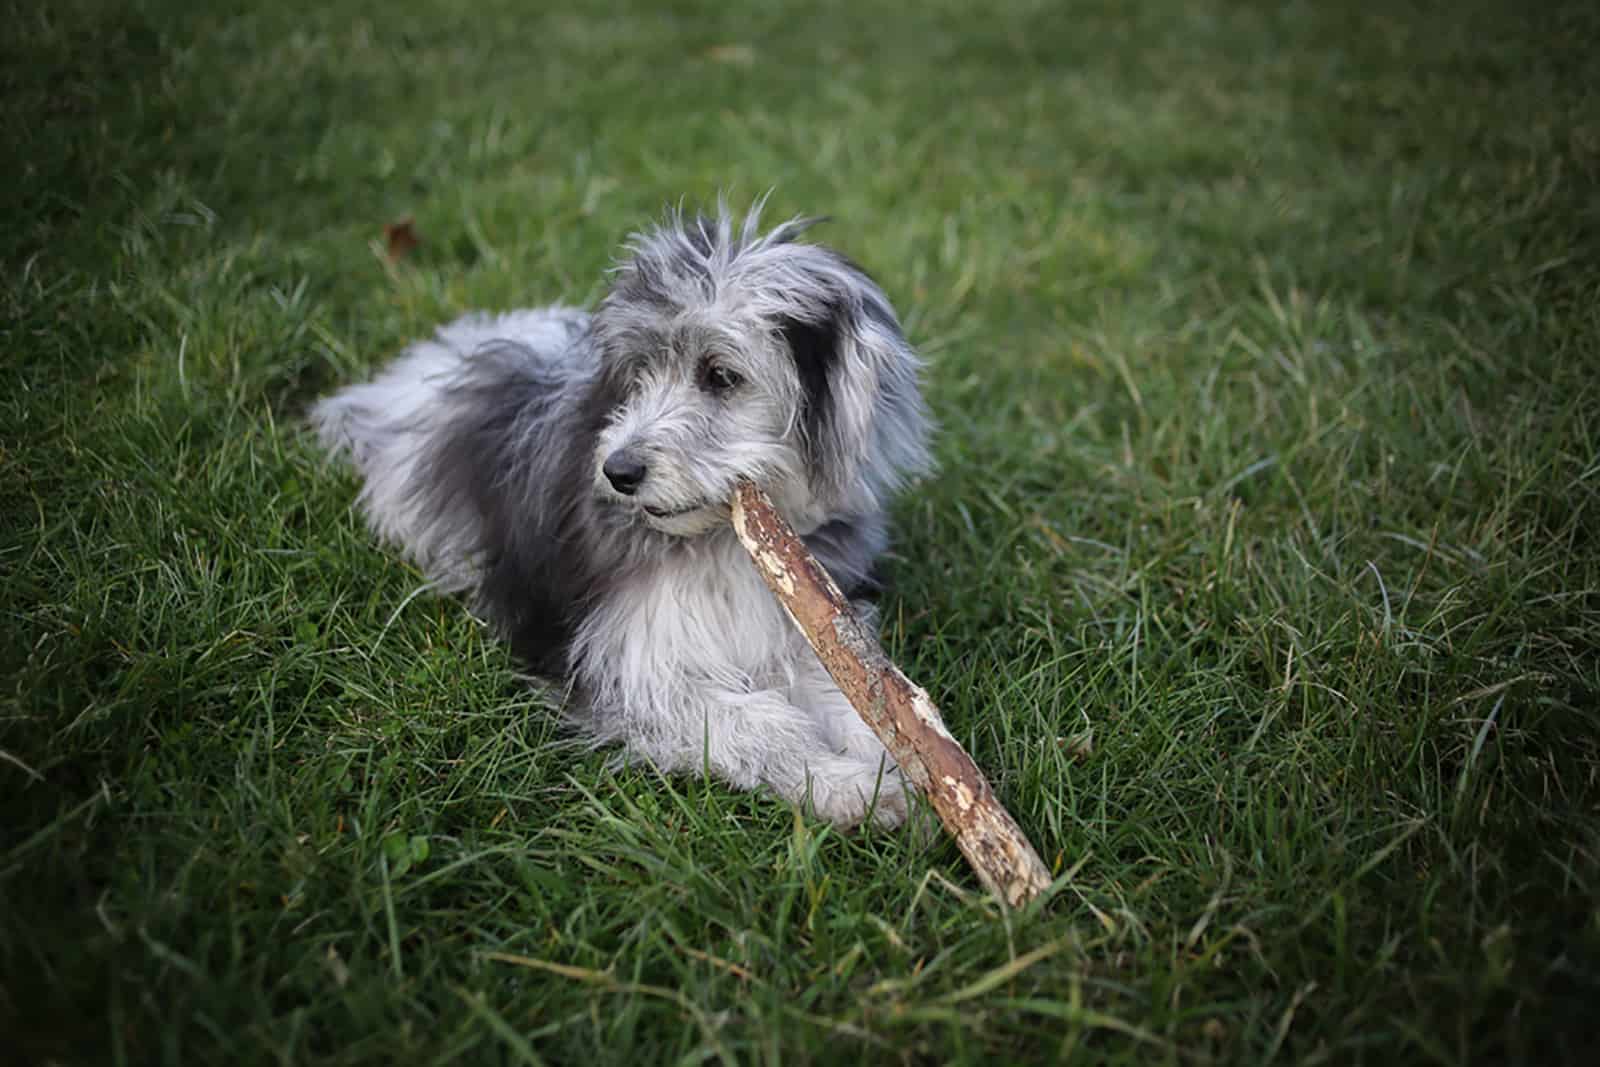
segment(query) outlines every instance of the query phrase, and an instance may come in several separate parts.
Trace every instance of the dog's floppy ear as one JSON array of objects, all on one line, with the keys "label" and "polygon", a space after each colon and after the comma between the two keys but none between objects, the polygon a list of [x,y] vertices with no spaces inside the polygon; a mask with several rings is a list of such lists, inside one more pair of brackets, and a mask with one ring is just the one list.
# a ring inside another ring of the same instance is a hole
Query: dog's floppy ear
[{"label": "dog's floppy ear", "polygon": [[846,511],[879,509],[906,480],[928,469],[926,416],[917,384],[920,361],[907,342],[886,297],[865,272],[843,258],[817,248],[827,259],[816,270],[822,301],[781,321],[780,331],[793,359],[802,391],[800,423],[814,490],[833,506]]},{"label": "dog's floppy ear", "polygon": [[822,447],[825,424],[831,414],[834,387],[830,380],[834,375],[839,352],[842,325],[839,308],[825,307],[821,318],[813,321],[790,316],[780,323],[782,337],[792,357],[801,388],[800,413],[800,428],[808,449],[814,452]]}]

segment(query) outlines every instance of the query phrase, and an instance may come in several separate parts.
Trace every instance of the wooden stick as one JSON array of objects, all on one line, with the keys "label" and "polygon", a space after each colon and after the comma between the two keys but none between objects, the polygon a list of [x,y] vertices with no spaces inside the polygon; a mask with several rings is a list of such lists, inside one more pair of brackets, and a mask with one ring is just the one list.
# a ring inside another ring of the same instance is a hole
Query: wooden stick
[{"label": "wooden stick", "polygon": [[900,768],[930,804],[976,872],[981,882],[1007,905],[1018,908],[1047,887],[1051,879],[1047,868],[972,760],[944,727],[940,713],[925,691],[911,682],[884,654],[875,635],[862,624],[839,589],[761,489],[741,481],[731,498],[732,526],[763,577],[849,701],[886,746]]}]

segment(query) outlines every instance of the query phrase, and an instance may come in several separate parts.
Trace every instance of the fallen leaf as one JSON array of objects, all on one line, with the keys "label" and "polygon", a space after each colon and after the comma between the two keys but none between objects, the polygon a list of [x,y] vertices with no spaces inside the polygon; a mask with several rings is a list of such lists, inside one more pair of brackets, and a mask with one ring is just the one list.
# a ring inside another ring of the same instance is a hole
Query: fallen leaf
[{"label": "fallen leaf", "polygon": [[746,67],[753,65],[756,57],[754,49],[747,45],[735,43],[712,46],[705,53],[705,57],[715,62]]},{"label": "fallen leaf", "polygon": [[397,222],[385,224],[383,228],[387,258],[392,262],[397,262],[408,254],[421,243],[415,231],[413,218],[407,217]]},{"label": "fallen leaf", "polygon": [[350,977],[349,968],[331,943],[327,948],[324,959],[325,965],[331,973],[337,987],[343,989],[347,984]]},{"label": "fallen leaf", "polygon": [[1093,753],[1093,737],[1092,730],[1088,730],[1068,737],[1057,737],[1056,742],[1058,748],[1063,750],[1074,759],[1081,760],[1089,758]]}]

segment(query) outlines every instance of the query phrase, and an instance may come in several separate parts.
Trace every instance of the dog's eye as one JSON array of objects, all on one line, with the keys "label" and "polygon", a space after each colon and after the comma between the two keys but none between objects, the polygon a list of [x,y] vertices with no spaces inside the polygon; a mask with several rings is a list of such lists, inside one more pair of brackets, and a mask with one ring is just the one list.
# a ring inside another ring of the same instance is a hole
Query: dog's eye
[{"label": "dog's eye", "polygon": [[707,390],[717,393],[725,393],[737,387],[743,380],[739,374],[723,366],[716,364],[708,364],[703,372],[702,379],[703,385]]}]

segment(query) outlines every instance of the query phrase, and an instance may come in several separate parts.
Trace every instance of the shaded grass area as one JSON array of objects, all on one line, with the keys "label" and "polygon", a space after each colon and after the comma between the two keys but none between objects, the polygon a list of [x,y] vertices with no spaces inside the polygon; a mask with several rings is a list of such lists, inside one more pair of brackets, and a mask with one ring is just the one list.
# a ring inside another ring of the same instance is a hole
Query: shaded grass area
[{"label": "shaded grass area", "polygon": [[[0,802],[0,1029],[25,1060],[75,1062],[1056,1061],[1559,1062],[1592,1043],[1600,984],[1600,547],[1600,301],[1596,17],[1584,7],[1193,4],[954,5],[591,5],[560,15],[517,4],[111,5],[8,6],[0,115],[17,189],[0,210],[3,327],[12,385],[0,398]],[[297,420],[306,403],[462,309],[593,299],[618,240],[668,201],[772,187],[776,212],[829,212],[828,239],[875,271],[928,357],[942,471],[901,506],[885,635],[1061,875],[1054,897],[1027,915],[996,912],[945,843],[919,834],[841,836],[766,799],[631,771],[562,748],[548,709],[457,602],[412,596],[420,578],[376,549],[350,513],[351,481],[318,459]],[[413,213],[425,244],[397,268],[372,247],[382,223]]]}]

